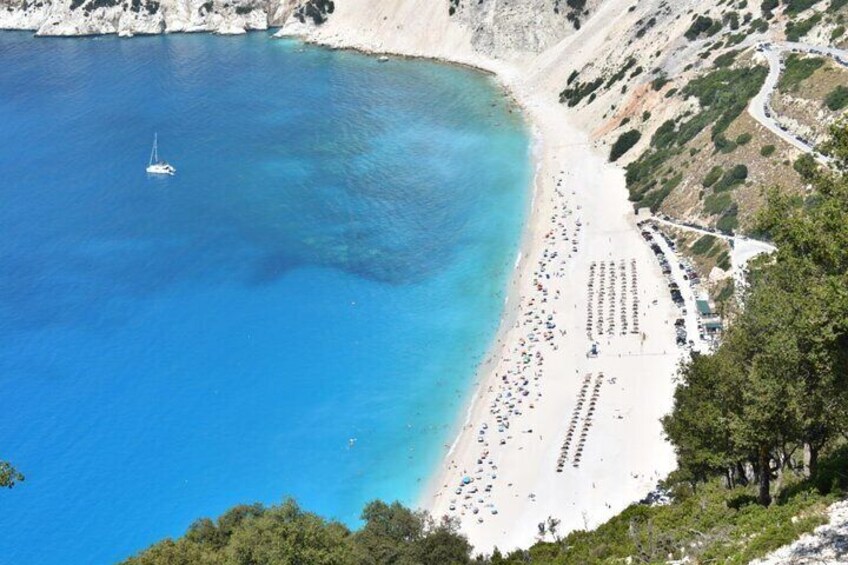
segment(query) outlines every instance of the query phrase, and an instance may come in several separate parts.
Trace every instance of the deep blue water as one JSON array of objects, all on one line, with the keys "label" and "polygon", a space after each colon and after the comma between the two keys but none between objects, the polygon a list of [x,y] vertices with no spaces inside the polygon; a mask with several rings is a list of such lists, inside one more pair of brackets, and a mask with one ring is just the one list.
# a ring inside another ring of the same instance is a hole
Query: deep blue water
[{"label": "deep blue water", "polygon": [[[355,526],[363,503],[376,497],[414,503],[450,436],[477,366],[494,336],[524,219],[529,176],[528,139],[519,115],[488,78],[470,71],[423,61],[379,62],[361,55],[310,48],[256,34],[235,38],[192,36],[48,40],[9,32],[0,35],[0,454],[26,473],[26,482],[0,496],[0,564],[105,563],[120,559],[165,536],[179,536],[196,517],[218,515],[239,502],[275,503],[292,494],[305,507]],[[144,172],[155,130],[159,132],[161,154],[179,169],[175,178],[151,179]]]}]

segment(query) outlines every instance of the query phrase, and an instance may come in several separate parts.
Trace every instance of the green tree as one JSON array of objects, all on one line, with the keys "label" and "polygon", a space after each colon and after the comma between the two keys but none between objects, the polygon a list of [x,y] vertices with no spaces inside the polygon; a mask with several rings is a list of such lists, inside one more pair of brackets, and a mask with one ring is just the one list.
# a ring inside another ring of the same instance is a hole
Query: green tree
[{"label": "green tree", "polygon": [[[848,120],[844,119],[830,128],[830,139],[822,145],[821,149],[827,155],[833,158],[833,161],[838,170],[844,173],[848,168]],[[831,185],[834,181],[833,177],[827,182]]]},{"label": "green tree", "polygon": [[741,400],[739,387],[735,385],[741,381],[741,376],[723,349],[716,354],[708,356],[698,354],[688,363],[681,367],[680,376],[681,381],[675,392],[673,412],[663,419],[664,431],[675,446],[680,470],[678,476],[694,484],[720,472],[727,472],[730,477],[735,461],[739,459],[730,431],[729,425],[732,412],[737,410]]},{"label": "green tree", "polygon": [[304,511],[291,499],[280,505],[268,507],[258,504],[236,506],[216,520],[202,519],[194,523],[182,538],[163,540],[127,561],[126,565],[259,565],[465,565],[471,563],[471,547],[466,538],[458,533],[458,523],[446,518],[436,522],[427,513],[411,511],[398,503],[371,502],[361,514],[366,524],[355,534],[343,525]]},{"label": "green tree", "polygon": [[414,512],[396,502],[390,505],[378,500],[367,505],[363,511],[362,518],[366,522],[364,527],[355,534],[355,541],[364,551],[365,560],[361,563],[411,565],[415,564],[428,565],[449,565],[470,563],[471,547],[466,538],[458,533],[458,525],[453,521],[445,519],[437,523],[426,512]]},{"label": "green tree", "polygon": [[[769,204],[758,219],[759,229],[770,234],[779,248],[774,264],[764,277],[762,293],[790,304],[791,312],[784,325],[792,335],[792,349],[785,350],[783,364],[792,366],[796,376],[794,404],[804,445],[808,453],[808,471],[814,474],[818,450],[848,423],[844,414],[848,400],[848,290],[848,181],[842,173],[815,172],[814,180],[819,195],[809,207],[798,208],[790,197],[774,191],[769,195]],[[838,169],[844,171],[848,162],[848,129],[843,125],[832,128],[828,148]]]},{"label": "green tree", "polygon": [[19,482],[23,482],[25,478],[24,475],[17,471],[10,463],[6,462],[0,461],[0,487],[12,488],[14,486]]}]

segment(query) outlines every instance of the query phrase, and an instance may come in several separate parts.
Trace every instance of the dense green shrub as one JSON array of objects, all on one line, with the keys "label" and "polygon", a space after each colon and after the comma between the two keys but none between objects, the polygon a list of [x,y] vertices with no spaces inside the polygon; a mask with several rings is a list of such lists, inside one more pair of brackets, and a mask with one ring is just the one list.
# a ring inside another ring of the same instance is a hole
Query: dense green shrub
[{"label": "dense green shrub", "polygon": [[720,133],[714,137],[713,141],[716,151],[723,153],[731,153],[736,150],[737,146],[736,142],[728,139],[721,133]]},{"label": "dense green shrub", "polygon": [[760,152],[761,156],[766,157],[768,157],[775,153],[776,149],[775,145],[769,144],[768,145],[762,146]]},{"label": "dense green shrub", "polygon": [[748,170],[746,166],[742,164],[738,164],[731,169],[725,172],[721,179],[715,184],[714,191],[717,192],[724,192],[745,181],[748,175]]},{"label": "dense green shrub", "polygon": [[626,75],[627,71],[631,69],[636,63],[636,59],[631,57],[620,67],[618,71],[611,76],[607,81],[603,87],[608,88],[620,80]]},{"label": "dense green shrub", "polygon": [[722,166],[716,165],[709,171],[702,181],[702,185],[706,188],[713,186],[721,177],[724,172]]},{"label": "dense green shrub", "polygon": [[729,254],[727,250],[724,250],[718,257],[716,262],[716,266],[721,269],[726,271],[730,270],[732,266],[731,261]]},{"label": "dense green shrub", "polygon": [[653,91],[658,91],[662,89],[670,80],[667,76],[661,75],[652,80],[651,84]]},{"label": "dense green shrub", "polygon": [[744,132],[735,138],[735,143],[738,145],[745,145],[752,140],[752,134],[748,132]]},{"label": "dense green shrub", "polygon": [[732,199],[729,192],[724,192],[722,193],[717,193],[707,196],[704,201],[704,208],[705,212],[711,215],[721,214],[732,205]]},{"label": "dense green shrub", "polygon": [[726,280],[725,284],[717,294],[715,298],[715,301],[720,304],[725,302],[732,297],[735,291],[735,285],[732,279],[728,279],[730,280]]},{"label": "dense green shrub", "polygon": [[728,25],[731,30],[739,30],[739,15],[737,11],[733,11],[724,14],[722,18],[723,24]]},{"label": "dense green shrub", "polygon": [[805,35],[811,31],[813,27],[821,21],[822,17],[821,13],[817,13],[807,19],[799,21],[795,19],[790,19],[786,25],[786,35],[788,41],[797,42]]},{"label": "dense green shrub", "polygon": [[731,66],[734,62],[739,53],[739,50],[732,50],[718,56],[714,61],[714,65],[717,67],[727,67]]},{"label": "dense green shrub", "polygon": [[761,18],[757,18],[750,23],[749,29],[749,33],[764,33],[768,30],[769,26],[768,22]]},{"label": "dense green shrub", "polygon": [[715,122],[713,129],[713,136],[724,131],[745,109],[750,99],[758,92],[764,81],[767,74],[765,67],[758,66],[751,68],[729,69],[720,69],[691,81],[683,90],[683,95],[697,97],[701,106],[705,108],[710,122]]},{"label": "dense green shrub", "polygon": [[721,29],[722,25],[721,21],[715,20],[707,16],[698,15],[684,34],[687,39],[692,41],[703,35],[708,36],[708,37],[716,34]]},{"label": "dense green shrub", "polygon": [[840,111],[848,105],[848,87],[842,85],[838,85],[826,95],[825,102],[826,106],[832,111]]},{"label": "dense green shrub", "polygon": [[734,202],[720,217],[716,224],[716,228],[725,233],[734,233],[739,224],[738,219],[738,205]]},{"label": "dense green shrub", "polygon": [[326,22],[328,15],[333,13],[335,9],[334,0],[309,0],[299,6],[293,15],[303,24],[309,19],[316,25],[320,25]]},{"label": "dense green shrub", "polygon": [[824,64],[824,59],[819,57],[802,57],[794,53],[788,56],[786,60],[785,69],[782,74],[778,83],[778,88],[784,92],[788,92],[796,90],[800,83],[808,78],[818,69]]},{"label": "dense green shrub", "polygon": [[635,145],[641,138],[641,133],[637,130],[630,130],[620,135],[613,145],[611,149],[609,158],[611,162],[615,162]]},{"label": "dense green shrub", "polygon": [[785,14],[789,16],[795,16],[804,11],[821,2],[823,0],[783,0],[785,5]]},{"label": "dense green shrub", "polygon": [[714,236],[710,235],[704,235],[694,242],[690,248],[693,253],[697,255],[704,255],[709,252],[718,239]]},{"label": "dense green shrub", "polygon": [[648,192],[641,201],[641,205],[650,209],[651,213],[656,213],[660,208],[662,204],[671,192],[672,188],[665,186],[664,187]]},{"label": "dense green shrub", "polygon": [[766,17],[770,19],[773,15],[773,11],[779,6],[779,0],[763,0],[761,3],[761,9],[763,13]]},{"label": "dense green shrub", "polygon": [[796,160],[793,165],[794,170],[805,180],[811,180],[815,177],[818,167],[816,162],[812,155],[805,153]]},{"label": "dense green shrub", "polygon": [[595,91],[604,84],[603,77],[597,77],[595,80],[584,83],[578,80],[574,81],[574,86],[569,86],[560,93],[560,103],[567,103],[569,107],[577,106],[586,96],[590,97],[590,102],[594,99]]}]

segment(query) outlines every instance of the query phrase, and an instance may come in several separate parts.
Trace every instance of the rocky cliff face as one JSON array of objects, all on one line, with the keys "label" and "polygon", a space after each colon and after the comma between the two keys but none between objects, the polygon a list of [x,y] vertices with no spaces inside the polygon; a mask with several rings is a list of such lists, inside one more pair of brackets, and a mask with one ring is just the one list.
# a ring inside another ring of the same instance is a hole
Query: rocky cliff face
[{"label": "rocky cliff face", "polygon": [[303,3],[299,0],[0,0],[0,29],[34,30],[40,36],[67,36],[105,34],[129,35],[203,31],[230,34],[263,29],[284,23]]},{"label": "rocky cliff face", "polygon": [[[333,16],[337,3],[344,6],[349,0],[0,0],[0,29],[34,30],[39,35],[73,35],[118,34],[123,35],[202,31],[222,33],[239,33],[292,23],[306,26],[321,25]],[[429,8],[441,11],[453,22],[470,30],[474,47],[485,53],[498,54],[519,51],[540,52],[582,25],[602,0],[429,0]]]},{"label": "rocky cliff face", "polygon": [[519,51],[538,53],[546,49],[571,33],[579,29],[600,4],[602,0],[523,0],[515,2],[492,0],[450,0],[449,12],[452,18],[461,22],[471,30],[473,46],[482,52],[497,55]]}]

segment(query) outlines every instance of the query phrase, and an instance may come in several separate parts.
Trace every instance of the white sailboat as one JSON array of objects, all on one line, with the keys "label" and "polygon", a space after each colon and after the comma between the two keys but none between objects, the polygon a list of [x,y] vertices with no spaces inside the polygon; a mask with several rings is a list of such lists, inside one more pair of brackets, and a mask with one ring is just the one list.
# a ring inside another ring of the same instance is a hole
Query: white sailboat
[{"label": "white sailboat", "polygon": [[175,167],[163,160],[160,160],[158,153],[158,134],[155,134],[154,138],[154,142],[148,166],[147,165],[146,172],[151,174],[174,175],[176,171]]}]

